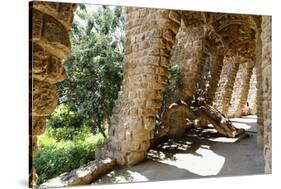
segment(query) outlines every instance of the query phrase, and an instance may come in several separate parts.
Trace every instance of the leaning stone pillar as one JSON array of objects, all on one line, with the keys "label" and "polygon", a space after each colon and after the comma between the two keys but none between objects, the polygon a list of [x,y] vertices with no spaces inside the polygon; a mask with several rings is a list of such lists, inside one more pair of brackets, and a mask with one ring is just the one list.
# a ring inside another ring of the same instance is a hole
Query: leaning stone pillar
[{"label": "leaning stone pillar", "polygon": [[255,18],[256,26],[256,68],[257,88],[257,142],[259,147],[263,148],[264,133],[263,118],[263,107],[262,109],[263,95],[262,82],[263,78],[262,73],[262,49],[261,30],[261,22],[262,18],[261,16],[257,16],[253,18]]},{"label": "leaning stone pillar", "polygon": [[218,81],[219,83],[220,76],[222,69],[224,56],[220,55],[213,55],[209,58],[211,58],[211,62],[210,77],[208,78],[208,82],[209,84],[206,90],[206,103],[211,105],[215,97],[215,93],[218,86]]},{"label": "leaning stone pillar", "polygon": [[185,38],[185,44],[183,49],[179,49],[184,55],[183,59],[179,62],[181,78],[182,80],[182,85],[180,89],[180,95],[181,99],[187,102],[190,102],[195,94],[201,78],[203,73],[203,69],[206,64],[207,59],[208,55],[206,52],[205,46],[207,42],[205,39],[206,33],[204,26],[191,26],[186,28],[184,32]]},{"label": "leaning stone pillar", "polygon": [[[253,66],[254,66],[253,62],[247,62],[246,65],[246,72],[242,86],[241,95],[240,93],[239,103],[234,115],[235,117],[239,117],[243,115],[247,115],[248,113],[248,107],[250,107],[248,100],[247,102],[249,92],[250,92],[250,83],[253,73]],[[251,105],[253,106],[252,103]]]},{"label": "leaning stone pillar", "polygon": [[261,35],[262,45],[262,65],[261,63],[262,71],[262,79],[263,99],[262,103],[263,113],[264,137],[264,148],[265,168],[265,172],[267,173],[271,173],[272,165],[272,64],[271,60],[272,48],[272,21],[270,16],[262,16],[262,31]]},{"label": "leaning stone pillar", "polygon": [[181,14],[177,11],[142,8],[127,8],[127,18],[125,28],[125,52],[124,77],[117,101],[111,117],[111,125],[109,129],[109,135],[108,139],[104,145],[96,151],[96,158],[111,157],[116,158],[119,165],[132,165],[138,163],[144,159],[150,144],[150,140],[153,135],[153,129],[155,125],[156,116],[161,106],[164,91],[167,78],[170,56],[170,52],[175,42],[176,35],[180,26],[181,18]]},{"label": "leaning stone pillar", "polygon": [[222,69],[220,76],[220,80],[219,80],[217,89],[215,93],[215,97],[214,99],[213,106],[225,115],[227,115],[226,114],[228,110],[234,83],[239,66],[239,64],[237,58],[231,57],[233,58],[224,58],[224,61]]},{"label": "leaning stone pillar", "polygon": [[244,113],[247,115],[256,115],[257,113],[257,82],[256,71],[256,67],[255,65],[252,72],[253,72],[250,80],[249,89],[247,100],[247,108]]},{"label": "leaning stone pillar", "polygon": [[37,180],[36,171],[32,164],[38,149],[37,140],[37,136],[44,133],[46,125],[46,119],[54,110],[57,105],[58,97],[57,88],[55,84],[60,81],[64,80],[65,76],[65,72],[61,60],[67,58],[70,52],[70,43],[68,34],[71,27],[75,5],[71,4],[39,2],[32,2],[30,5],[30,17],[31,21],[30,45],[31,49],[30,54],[30,99],[30,123],[29,127],[30,149],[30,179],[29,183],[30,187],[35,187]]},{"label": "leaning stone pillar", "polygon": [[239,64],[239,70],[238,70],[233,89],[230,105],[228,112],[228,117],[238,117],[242,116],[242,112],[244,112],[245,107],[249,89],[249,84],[252,73],[252,71],[253,67],[251,62],[247,62]]}]

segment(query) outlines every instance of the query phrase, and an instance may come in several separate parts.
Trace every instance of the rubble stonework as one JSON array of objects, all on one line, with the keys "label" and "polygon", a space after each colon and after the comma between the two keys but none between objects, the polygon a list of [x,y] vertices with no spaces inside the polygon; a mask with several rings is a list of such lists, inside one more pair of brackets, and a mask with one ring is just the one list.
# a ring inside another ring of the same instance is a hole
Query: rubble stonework
[{"label": "rubble stonework", "polygon": [[[107,141],[103,146],[96,149],[96,158],[102,160],[111,157],[119,165],[134,165],[144,160],[150,145],[157,115],[162,104],[164,92],[168,77],[168,70],[171,62],[179,65],[182,82],[177,100],[191,101],[198,88],[204,91],[204,96],[207,106],[221,118],[228,115],[233,116],[258,113],[258,142],[264,145],[265,169],[267,173],[271,172],[271,57],[271,17],[267,16],[258,17],[250,15],[244,15],[221,13],[207,13],[161,9],[127,7],[126,17],[124,49],[125,53],[122,84],[110,121]],[[69,34],[76,5],[63,3],[33,2],[30,7],[31,12],[32,28],[30,39],[30,44],[32,48],[32,66],[30,70],[30,103],[30,160],[34,158],[38,149],[37,144],[37,136],[45,132],[46,118],[56,109],[58,97],[56,83],[64,80],[66,75],[61,61],[66,59],[70,53],[70,45]],[[184,121],[183,117],[187,115],[186,108],[177,107],[174,115],[169,115],[177,122],[178,130],[171,130],[170,135],[182,135]],[[31,187],[36,185],[36,170],[30,166]],[[209,115],[207,110],[200,112],[205,115],[216,124],[218,120]]]},{"label": "rubble stonework", "polygon": [[263,109],[263,114],[264,136],[264,148],[265,168],[265,172],[267,173],[271,173],[272,165],[272,64],[271,60],[272,52],[272,20],[270,16],[263,16],[262,19],[262,31],[261,36],[262,44],[262,79],[263,99],[262,103]]},{"label": "rubble stonework", "polygon": [[[32,63],[30,69],[30,118],[30,150],[30,157],[31,163],[34,158],[38,149],[37,136],[44,133],[46,125],[46,117],[50,115],[53,112],[57,105],[58,97],[57,88],[55,84],[65,79],[65,72],[61,60],[67,58],[70,52],[70,42],[68,33],[71,27],[74,12],[76,5],[72,4],[40,2],[32,2],[30,5],[31,28],[32,32],[30,38],[30,44],[32,49],[31,60]],[[31,187],[35,187],[37,180],[36,170],[30,162],[30,179],[29,183]]]},{"label": "rubble stonework", "polygon": [[111,119],[111,126],[109,129],[109,139],[102,149],[96,151],[96,156],[101,158],[108,156],[117,158],[118,164],[125,165],[132,165],[144,160],[147,151],[150,145],[150,140],[153,135],[153,130],[155,123],[156,115],[160,108],[163,97],[163,93],[167,79],[167,73],[169,65],[170,52],[175,42],[176,34],[180,26],[181,16],[177,11],[141,8],[127,8],[127,19],[125,29],[125,48],[124,77],[121,89]]},{"label": "rubble stonework", "polygon": [[256,65],[253,69],[253,72],[250,80],[249,89],[247,100],[248,105],[245,113],[243,114],[248,115],[256,115],[257,113],[257,80],[256,69]]},{"label": "rubble stonework", "polygon": [[224,61],[224,62],[220,76],[220,78],[217,89],[215,94],[215,98],[213,102],[213,106],[215,107],[221,112],[225,115],[227,115],[227,113],[230,103],[232,93],[235,80],[239,65],[237,58],[226,58]]},{"label": "rubble stonework", "polygon": [[257,84],[258,88],[257,86],[257,139],[258,145],[262,148],[263,148],[264,140],[264,134],[263,115],[263,98],[262,79],[262,43],[261,34],[262,30],[261,25],[262,18],[260,15],[259,17],[255,17],[256,27],[256,68]]},{"label": "rubble stonework", "polygon": [[[251,104],[251,108],[249,102],[247,101],[248,95],[250,91],[250,84],[251,78],[253,74],[253,70],[254,62],[247,62],[246,65],[246,72],[245,76],[243,80],[242,88],[239,99],[240,99],[239,102],[238,106],[235,112],[237,112],[232,116],[235,117],[240,117],[244,115],[249,115],[250,113],[249,109],[250,110],[253,111],[253,106],[255,105]],[[256,86],[255,84],[254,86]]]}]

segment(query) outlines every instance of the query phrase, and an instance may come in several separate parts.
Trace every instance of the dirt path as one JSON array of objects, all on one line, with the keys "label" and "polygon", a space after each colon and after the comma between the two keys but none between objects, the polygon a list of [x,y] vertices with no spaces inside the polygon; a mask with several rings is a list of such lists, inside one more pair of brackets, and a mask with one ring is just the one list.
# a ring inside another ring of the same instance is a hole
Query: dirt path
[{"label": "dirt path", "polygon": [[235,126],[241,128],[245,128],[252,137],[240,139],[239,141],[219,136],[212,128],[201,130],[194,130],[190,132],[185,136],[180,139],[174,140],[170,140],[150,150],[149,155],[147,160],[140,164],[135,166],[117,169],[99,179],[95,184],[124,183],[131,182],[156,181],[198,178],[220,176],[232,176],[254,174],[264,174],[264,164],[262,150],[257,147],[256,136],[256,116],[245,116],[247,117],[231,119]]}]

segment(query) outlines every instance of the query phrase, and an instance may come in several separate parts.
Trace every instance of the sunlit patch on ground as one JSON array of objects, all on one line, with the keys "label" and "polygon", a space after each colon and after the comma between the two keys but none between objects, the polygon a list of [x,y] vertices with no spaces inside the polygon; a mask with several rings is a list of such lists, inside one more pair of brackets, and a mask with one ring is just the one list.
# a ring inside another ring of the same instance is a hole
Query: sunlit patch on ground
[{"label": "sunlit patch on ground", "polygon": [[94,183],[93,184],[123,183],[128,182],[156,181],[197,178],[219,176],[233,176],[255,174],[264,174],[264,162],[262,152],[262,150],[257,147],[256,138],[256,116],[247,116],[242,118],[236,118],[232,119],[233,123],[235,127],[244,128],[250,135],[250,137],[245,137],[238,140],[224,137],[219,134],[211,127],[203,130],[201,129],[195,129],[189,132],[183,137],[179,139],[170,139],[150,149],[148,155],[148,159],[144,162],[131,167],[120,168],[104,176]]}]

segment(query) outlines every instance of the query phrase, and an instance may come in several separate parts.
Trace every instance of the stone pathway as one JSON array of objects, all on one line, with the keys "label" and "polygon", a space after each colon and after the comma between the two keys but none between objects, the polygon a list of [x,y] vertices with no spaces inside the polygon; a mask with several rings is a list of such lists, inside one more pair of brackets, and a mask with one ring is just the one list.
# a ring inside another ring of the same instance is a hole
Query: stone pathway
[{"label": "stone pathway", "polygon": [[221,136],[211,127],[203,130],[199,129],[193,130],[180,139],[174,140],[170,140],[150,150],[148,158],[143,163],[130,167],[116,169],[93,183],[93,185],[100,184],[125,183],[132,182],[155,181],[185,179],[220,176],[231,176],[255,174],[264,174],[264,163],[262,150],[257,147],[256,136],[256,116],[244,116],[246,117],[232,119],[235,126],[239,128],[244,128],[251,136],[238,140],[226,138]]}]

